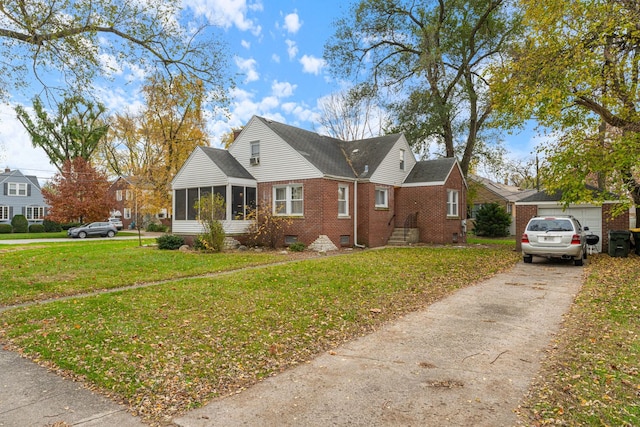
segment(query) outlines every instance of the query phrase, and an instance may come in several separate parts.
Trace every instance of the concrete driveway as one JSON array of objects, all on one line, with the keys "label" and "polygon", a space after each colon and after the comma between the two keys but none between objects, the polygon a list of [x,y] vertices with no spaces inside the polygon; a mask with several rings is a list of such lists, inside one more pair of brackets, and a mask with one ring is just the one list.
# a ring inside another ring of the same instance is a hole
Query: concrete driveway
[{"label": "concrete driveway", "polygon": [[[583,268],[564,263],[554,263],[535,259],[533,264],[518,263],[513,269],[474,286],[463,289],[441,301],[386,325],[378,331],[348,343],[307,363],[270,378],[236,395],[218,399],[173,421],[180,426],[372,426],[512,426],[518,423],[514,411],[537,373],[542,359],[582,283]],[[123,407],[10,352],[0,349],[0,426],[43,426],[50,425],[115,426],[141,426],[140,421],[127,413]]]}]

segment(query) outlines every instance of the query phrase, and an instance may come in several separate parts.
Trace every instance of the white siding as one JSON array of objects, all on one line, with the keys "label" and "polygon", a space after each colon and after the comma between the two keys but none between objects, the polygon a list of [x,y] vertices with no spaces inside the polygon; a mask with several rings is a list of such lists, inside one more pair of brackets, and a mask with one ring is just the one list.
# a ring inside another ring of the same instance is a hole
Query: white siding
[{"label": "white siding", "polygon": [[228,178],[200,148],[196,148],[189,158],[182,167],[174,179],[172,185],[172,189],[199,187],[217,185],[223,185],[228,182]]},{"label": "white siding", "polygon": [[[402,134],[372,175],[370,181],[375,183],[399,186],[403,183],[409,173],[416,163],[414,155],[404,135]],[[401,149],[405,150],[405,164],[404,171],[400,169],[399,153]]]},{"label": "white siding", "polygon": [[[189,221],[173,221],[172,228],[172,233],[187,235],[195,235],[203,232],[202,224],[198,221],[191,220]],[[222,222],[225,233],[229,235],[240,234],[246,233],[250,225],[253,224],[253,221],[230,221],[226,220]]]},{"label": "white siding", "polygon": [[[589,227],[587,234],[594,234],[599,236],[600,240],[597,246],[597,251],[600,252],[603,239],[602,232],[602,208],[593,206],[577,205],[579,206],[570,206],[564,210],[559,206],[550,207],[544,206],[540,206],[538,209],[538,216],[553,215],[571,215],[578,219],[578,220],[583,227]],[[608,238],[608,236],[604,236],[604,238]]]},{"label": "white siding", "polygon": [[[255,177],[258,182],[286,181],[293,177],[297,180],[316,178],[322,178],[322,173],[258,119],[253,117],[236,140],[229,149],[230,153]],[[250,158],[251,148],[249,144],[253,141],[260,141],[260,165],[250,165]]]}]

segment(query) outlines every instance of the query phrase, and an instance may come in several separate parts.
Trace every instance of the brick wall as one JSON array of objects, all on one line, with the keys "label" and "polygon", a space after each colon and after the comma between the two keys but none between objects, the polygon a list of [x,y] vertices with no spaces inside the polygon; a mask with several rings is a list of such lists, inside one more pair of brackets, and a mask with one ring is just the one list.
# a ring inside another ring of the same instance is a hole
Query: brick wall
[{"label": "brick wall", "polygon": [[516,228],[515,232],[516,244],[516,251],[521,252],[521,238],[524,231],[529,220],[533,217],[537,215],[538,205],[520,205],[516,207]]},{"label": "brick wall", "polygon": [[[359,183],[358,186],[358,236],[359,244],[363,244],[370,247],[377,247],[386,245],[389,238],[393,232],[394,224],[393,220],[395,199],[394,187],[371,183]],[[375,190],[380,187],[388,189],[388,208],[375,208]]]},{"label": "brick wall", "polygon": [[[440,244],[461,243],[466,241],[466,236],[463,232],[462,225],[462,220],[466,218],[466,188],[461,174],[457,166],[452,172],[447,182],[442,186],[406,187],[396,189],[396,210],[395,227],[403,227],[407,216],[418,211],[417,221],[420,242]],[[447,218],[447,190],[459,190],[458,216],[454,218]]]},{"label": "brick wall", "polygon": [[616,206],[615,204],[602,204],[602,253],[608,253],[609,245],[609,230],[629,230],[629,212],[627,209],[624,213],[613,218],[612,213]]},{"label": "brick wall", "polygon": [[[285,228],[285,235],[296,236],[297,240],[307,245],[311,244],[321,235],[327,235],[336,246],[340,247],[340,236],[349,236],[350,242],[349,246],[353,244],[353,183],[345,183],[333,180],[323,179],[310,179],[306,180],[296,180],[258,183],[258,203],[272,207],[273,187],[280,185],[303,184],[304,212],[303,217],[291,216],[291,223]],[[350,215],[345,218],[338,217],[338,184],[348,185],[350,202],[349,211]],[[284,245],[284,239],[281,240],[280,245]]]}]

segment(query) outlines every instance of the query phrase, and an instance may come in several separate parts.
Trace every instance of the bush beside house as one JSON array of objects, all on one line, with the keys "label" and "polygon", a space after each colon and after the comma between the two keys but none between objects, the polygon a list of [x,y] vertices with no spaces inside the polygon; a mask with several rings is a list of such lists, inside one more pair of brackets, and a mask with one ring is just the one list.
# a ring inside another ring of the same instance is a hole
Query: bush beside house
[{"label": "bush beside house", "polygon": [[16,233],[27,233],[29,230],[29,223],[25,216],[23,215],[16,215],[11,219],[11,224],[13,228],[13,232]]}]

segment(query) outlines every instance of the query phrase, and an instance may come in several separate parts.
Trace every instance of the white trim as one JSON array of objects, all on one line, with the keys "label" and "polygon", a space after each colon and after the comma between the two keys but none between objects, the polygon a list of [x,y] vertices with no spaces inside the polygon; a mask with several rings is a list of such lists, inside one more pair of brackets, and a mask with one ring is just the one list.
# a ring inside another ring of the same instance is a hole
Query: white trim
[{"label": "white trim", "polygon": [[[380,209],[388,209],[389,207],[389,188],[387,187],[376,186],[375,188],[374,195],[374,207]],[[384,199],[384,204],[378,204],[377,198],[377,194],[379,190],[380,191],[383,192],[385,200]]]},{"label": "white trim", "polygon": [[[338,187],[338,217],[341,218],[349,217],[349,185],[345,184],[339,184]],[[340,206],[343,201],[345,206],[344,212],[340,212]],[[341,189],[344,189],[344,199],[340,199],[340,193]]]}]

